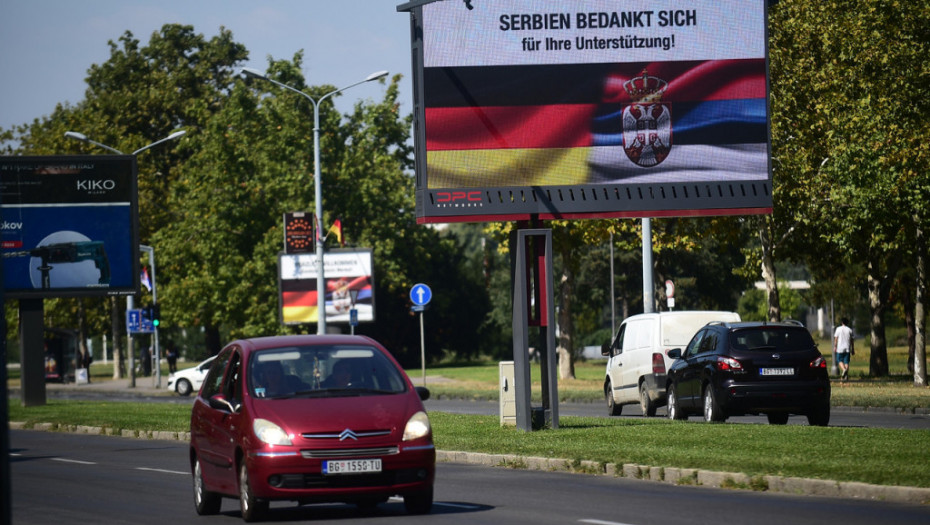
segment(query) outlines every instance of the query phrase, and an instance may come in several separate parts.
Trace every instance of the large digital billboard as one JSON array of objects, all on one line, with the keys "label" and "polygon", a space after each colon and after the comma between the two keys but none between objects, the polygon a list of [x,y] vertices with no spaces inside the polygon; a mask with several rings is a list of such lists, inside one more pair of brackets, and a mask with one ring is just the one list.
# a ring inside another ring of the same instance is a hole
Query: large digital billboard
[{"label": "large digital billboard", "polygon": [[2,241],[3,285],[8,296],[15,298],[31,298],[122,295],[137,293],[139,286],[137,183],[136,161],[133,156],[96,156],[0,157],[0,218],[2,222]]},{"label": "large digital billboard", "polygon": [[674,216],[770,213],[772,204],[769,150],[766,8],[765,0],[587,0],[569,1],[522,0],[420,1],[400,5],[397,10],[410,12],[413,56],[417,217],[420,223],[522,219]]},{"label": "large digital billboard", "polygon": [[[325,306],[327,323],[350,323],[350,310],[356,309],[358,322],[374,322],[374,284],[372,251],[368,249],[337,249],[324,253]],[[286,254],[282,252],[279,256],[279,282],[281,314],[282,323],[288,325],[318,322],[318,295],[317,291],[318,259],[315,253]]]}]

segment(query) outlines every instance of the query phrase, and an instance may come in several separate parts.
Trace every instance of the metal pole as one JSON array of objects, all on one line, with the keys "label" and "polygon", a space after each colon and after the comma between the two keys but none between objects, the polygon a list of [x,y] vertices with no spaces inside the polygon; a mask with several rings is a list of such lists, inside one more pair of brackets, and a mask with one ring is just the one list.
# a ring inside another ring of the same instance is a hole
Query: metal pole
[{"label": "metal pole", "polygon": [[[134,353],[132,332],[127,327],[127,340],[128,372],[130,379],[130,387],[135,388]],[[130,294],[126,299],[126,305],[127,315],[134,307],[134,297]],[[119,366],[117,356],[114,356],[114,366]],[[115,340],[114,342],[114,349],[115,347]]]},{"label": "metal pole", "polygon": [[316,255],[318,267],[317,276],[317,284],[318,304],[317,315],[318,319],[317,326],[317,333],[321,335],[326,333],[326,293],[324,271],[324,240],[322,231],[324,227],[321,180],[320,145],[319,106],[312,98],[307,97],[312,102],[314,115],[314,126],[313,130],[314,146],[314,180],[316,227]]},{"label": "metal pole", "polygon": [[422,310],[419,314],[420,318],[420,326],[421,356],[422,380],[424,388],[426,385],[425,358],[425,348],[424,325],[423,313]]},{"label": "metal pole", "polygon": [[[160,360],[159,329],[157,325],[153,327],[154,348],[153,352],[154,356],[155,370],[155,388],[161,388]],[[152,283],[153,306],[157,304],[157,286],[156,267],[154,255],[154,248],[140,245],[140,249],[144,250],[148,252],[149,263],[152,269],[152,273],[151,277]]]},{"label": "metal pole", "polygon": [[610,290],[611,312],[611,339],[616,332],[616,312],[615,290],[614,255],[614,235],[612,231],[610,234]]},{"label": "metal pole", "polygon": [[654,300],[653,271],[653,259],[651,225],[651,218],[642,218],[642,243],[643,265],[643,291],[644,313],[651,313],[655,311]]}]

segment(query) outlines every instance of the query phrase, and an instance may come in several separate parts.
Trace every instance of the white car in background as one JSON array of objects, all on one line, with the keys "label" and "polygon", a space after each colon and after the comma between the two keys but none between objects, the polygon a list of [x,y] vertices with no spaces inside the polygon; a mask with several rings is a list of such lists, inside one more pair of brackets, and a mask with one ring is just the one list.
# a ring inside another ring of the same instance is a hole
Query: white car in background
[{"label": "white car in background", "polygon": [[206,376],[215,357],[211,356],[194,367],[178,371],[169,375],[167,388],[176,392],[182,396],[188,396],[193,392],[199,392],[204,379]]}]

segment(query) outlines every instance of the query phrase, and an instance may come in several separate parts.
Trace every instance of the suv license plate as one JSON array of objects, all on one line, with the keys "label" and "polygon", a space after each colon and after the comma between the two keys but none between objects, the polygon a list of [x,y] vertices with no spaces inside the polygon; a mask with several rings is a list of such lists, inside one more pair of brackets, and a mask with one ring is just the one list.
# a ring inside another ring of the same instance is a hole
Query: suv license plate
[{"label": "suv license plate", "polygon": [[322,470],[323,474],[328,475],[357,474],[377,472],[381,472],[382,468],[382,462],[379,457],[374,459],[340,460],[330,460],[322,462]]},{"label": "suv license plate", "polygon": [[794,368],[760,368],[760,375],[765,376],[788,376],[794,374]]}]

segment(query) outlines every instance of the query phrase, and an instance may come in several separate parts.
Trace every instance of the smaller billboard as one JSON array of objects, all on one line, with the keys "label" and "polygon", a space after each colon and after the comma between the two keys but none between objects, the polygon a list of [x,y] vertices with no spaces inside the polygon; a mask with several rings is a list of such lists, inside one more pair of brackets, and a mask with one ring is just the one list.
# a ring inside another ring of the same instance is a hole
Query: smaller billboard
[{"label": "smaller billboard", "polygon": [[284,214],[284,250],[286,254],[307,253],[315,250],[314,236],[313,215],[305,212],[289,212]]},{"label": "smaller billboard", "polygon": [[131,156],[97,156],[0,157],[0,216],[2,227],[3,286],[8,297],[25,298],[125,295],[137,293],[139,286],[137,182],[135,157]]},{"label": "smaller billboard", "polygon": [[[359,322],[374,322],[373,266],[371,249],[338,249],[324,253],[324,265],[326,323],[351,323],[350,310],[356,309]],[[279,283],[281,319],[284,325],[318,323],[318,295],[317,291],[318,259],[315,253],[297,254],[280,253],[279,258]]]}]

